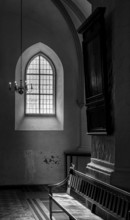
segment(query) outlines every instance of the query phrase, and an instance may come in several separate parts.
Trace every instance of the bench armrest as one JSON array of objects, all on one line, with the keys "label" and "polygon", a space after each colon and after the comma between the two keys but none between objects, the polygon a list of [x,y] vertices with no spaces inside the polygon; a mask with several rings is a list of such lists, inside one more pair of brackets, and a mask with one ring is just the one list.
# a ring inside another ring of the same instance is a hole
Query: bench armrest
[{"label": "bench armrest", "polygon": [[69,176],[69,174],[65,179],[60,182],[53,184],[49,184],[48,186],[50,195],[51,193],[52,195],[52,190],[59,187],[64,185],[68,182]]}]

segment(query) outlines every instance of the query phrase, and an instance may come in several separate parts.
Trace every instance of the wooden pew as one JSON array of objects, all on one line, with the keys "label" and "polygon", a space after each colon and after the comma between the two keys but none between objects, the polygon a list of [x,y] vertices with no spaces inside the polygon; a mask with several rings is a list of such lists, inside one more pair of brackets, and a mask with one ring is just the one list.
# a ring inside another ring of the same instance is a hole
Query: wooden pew
[{"label": "wooden pew", "polygon": [[[111,185],[98,180],[93,178],[74,169],[73,165],[70,169],[68,177],[60,183],[49,185],[49,199],[50,215],[50,219],[52,220],[52,214],[55,213],[65,212],[71,220],[100,220],[104,219],[117,220],[130,220],[130,193]],[[52,202],[56,203],[61,210],[52,210]],[[60,187],[67,185],[65,193],[59,191]],[[53,191],[56,189],[57,193]],[[103,212],[106,215],[102,215]]]}]

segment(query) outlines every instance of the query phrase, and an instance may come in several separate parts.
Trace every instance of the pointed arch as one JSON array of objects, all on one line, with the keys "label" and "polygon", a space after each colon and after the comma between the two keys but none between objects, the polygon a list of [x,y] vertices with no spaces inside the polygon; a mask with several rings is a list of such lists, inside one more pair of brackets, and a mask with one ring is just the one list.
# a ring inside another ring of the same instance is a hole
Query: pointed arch
[{"label": "pointed arch", "polygon": [[44,54],[40,52],[39,53],[33,56],[28,62],[26,68],[25,75],[25,79],[28,86],[28,90],[25,94],[25,114],[28,115],[37,115],[37,116],[41,115],[46,116],[55,115],[55,92],[56,88],[55,75],[55,67],[52,61]]},{"label": "pointed arch", "polygon": [[[46,45],[40,42],[31,46],[24,51],[22,55],[22,62],[23,60],[22,69],[22,80],[25,81],[25,75],[26,69],[28,62],[32,60],[30,59],[33,57],[37,54],[43,54],[52,61],[53,64],[55,68],[56,76],[55,103],[55,107],[56,111],[54,115],[50,117],[43,117],[43,115],[36,117],[35,115],[32,117],[27,117],[24,110],[25,106],[25,96],[23,95],[15,94],[15,130],[63,130],[64,126],[64,73],[63,66],[60,59],[59,58],[55,52],[55,51]],[[15,74],[15,80],[19,82],[20,78],[20,63],[21,57],[19,57],[16,67]]]}]

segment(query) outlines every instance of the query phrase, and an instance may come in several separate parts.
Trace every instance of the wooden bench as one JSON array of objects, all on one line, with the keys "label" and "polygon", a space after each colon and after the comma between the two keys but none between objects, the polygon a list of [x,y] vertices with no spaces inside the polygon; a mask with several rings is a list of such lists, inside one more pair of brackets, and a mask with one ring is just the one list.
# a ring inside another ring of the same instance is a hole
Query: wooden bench
[{"label": "wooden bench", "polygon": [[[52,214],[55,213],[65,212],[71,220],[99,220],[103,219],[118,220],[130,220],[130,193],[127,192],[118,188],[95,179],[74,169],[74,167],[70,167],[70,169],[68,177],[60,183],[56,184],[49,185],[49,199],[50,219],[52,220]],[[65,193],[64,192],[60,193],[59,190],[61,186],[65,186],[67,182],[67,189]],[[59,210],[52,210],[52,201],[61,209]],[[85,204],[84,206],[79,200],[81,199],[84,200]],[[57,188],[57,192],[53,191]],[[101,213],[106,213],[104,214]]]}]

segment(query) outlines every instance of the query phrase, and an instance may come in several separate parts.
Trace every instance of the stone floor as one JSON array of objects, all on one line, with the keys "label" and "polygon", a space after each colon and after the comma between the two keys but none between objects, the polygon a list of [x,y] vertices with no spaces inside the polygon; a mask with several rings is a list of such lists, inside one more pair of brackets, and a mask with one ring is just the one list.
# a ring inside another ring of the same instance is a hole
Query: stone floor
[{"label": "stone floor", "polygon": [[[40,187],[34,186],[23,186],[21,187],[17,187],[0,189],[0,220],[48,220],[49,218],[49,212],[48,210],[49,206],[48,195],[48,191],[46,186],[38,186]],[[58,213],[60,214],[54,214],[54,219],[52,220],[67,220],[69,219],[67,215],[63,213]],[[54,205],[53,209],[57,209],[56,205]]]}]

